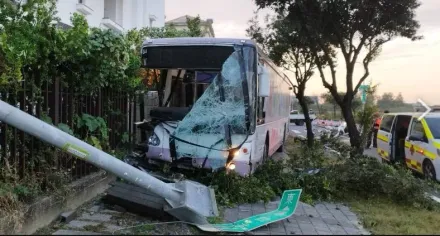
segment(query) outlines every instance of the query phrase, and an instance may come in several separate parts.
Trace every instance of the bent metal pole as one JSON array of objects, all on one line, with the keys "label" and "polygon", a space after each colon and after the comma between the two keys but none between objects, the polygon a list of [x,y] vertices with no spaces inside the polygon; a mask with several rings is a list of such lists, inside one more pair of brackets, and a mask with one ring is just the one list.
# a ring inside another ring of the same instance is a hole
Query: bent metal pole
[{"label": "bent metal pole", "polygon": [[179,204],[181,200],[181,191],[128,164],[90,145],[70,135],[51,125],[46,123],[27,113],[0,100],[0,121],[4,122],[53,145],[79,158],[116,175],[121,178],[146,189],[166,199]]}]

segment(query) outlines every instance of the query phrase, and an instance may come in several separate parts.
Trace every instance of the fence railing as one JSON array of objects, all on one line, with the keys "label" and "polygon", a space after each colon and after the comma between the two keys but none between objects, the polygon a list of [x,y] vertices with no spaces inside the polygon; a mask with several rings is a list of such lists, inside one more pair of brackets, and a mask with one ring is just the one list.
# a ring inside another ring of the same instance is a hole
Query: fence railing
[{"label": "fence railing", "polygon": [[[135,130],[134,123],[139,116],[139,112],[137,99],[130,98],[129,94],[110,89],[103,89],[95,95],[76,94],[74,90],[68,87],[59,79],[54,79],[52,84],[44,84],[40,89],[23,81],[20,88],[10,91],[0,91],[0,99],[40,119],[51,122],[56,126],[61,123],[66,124],[74,131],[81,132],[74,127],[74,119],[83,114],[87,114],[97,117],[101,117],[107,122],[110,149],[114,150],[121,145],[123,135],[128,135],[128,142],[132,144],[136,141],[133,134]],[[10,179],[37,178],[47,178],[48,171],[55,172],[63,172],[73,180],[83,177],[97,170],[97,168],[83,161],[55,149],[20,130],[0,122],[0,181],[10,181]],[[39,92],[37,97],[36,88]]]}]

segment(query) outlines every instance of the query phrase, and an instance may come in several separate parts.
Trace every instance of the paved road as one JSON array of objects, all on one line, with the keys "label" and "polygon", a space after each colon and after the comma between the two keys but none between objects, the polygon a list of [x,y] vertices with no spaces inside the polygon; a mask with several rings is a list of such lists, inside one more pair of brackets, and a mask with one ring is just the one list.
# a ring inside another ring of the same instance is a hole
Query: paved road
[{"label": "paved road", "polygon": [[[291,123],[289,126],[289,130],[291,135],[295,137],[295,136],[299,137],[301,136],[306,137],[307,135],[306,127],[305,125],[301,126],[297,126],[297,125]],[[342,142],[349,143],[349,139],[348,136],[344,135],[340,137]],[[316,126],[311,128],[317,131],[315,132],[319,132],[326,129],[321,127]]]},{"label": "paved road", "polygon": [[[307,133],[305,125],[303,126],[297,126],[294,124],[290,124],[289,128],[290,132],[291,135],[295,137],[301,136],[306,137],[307,135]],[[377,154],[376,149],[371,147],[370,149],[365,149],[364,154],[365,155],[373,157],[380,161],[380,157]],[[340,140],[345,143],[350,145],[350,141],[348,136],[346,135],[342,135],[344,136],[340,136]],[[320,130],[324,130],[324,128],[318,127],[313,127],[319,132]]]}]

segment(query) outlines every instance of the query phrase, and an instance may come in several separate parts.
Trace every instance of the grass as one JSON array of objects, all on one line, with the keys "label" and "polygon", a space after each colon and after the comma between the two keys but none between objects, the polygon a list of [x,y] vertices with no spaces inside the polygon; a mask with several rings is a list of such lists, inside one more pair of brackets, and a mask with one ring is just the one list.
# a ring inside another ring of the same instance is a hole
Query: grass
[{"label": "grass", "polygon": [[101,223],[97,225],[88,225],[84,227],[84,230],[92,232],[101,232],[106,229],[105,225],[102,223]]},{"label": "grass", "polygon": [[147,225],[143,225],[136,227],[135,227],[130,231],[135,235],[148,235],[156,228],[155,225],[151,225],[145,224]]},{"label": "grass", "polygon": [[371,200],[357,199],[349,202],[351,209],[356,213],[357,213],[364,225],[364,227],[374,234],[383,235],[417,235],[423,234],[428,235],[439,234],[438,222],[440,222],[440,213],[437,211],[431,211],[411,206],[405,206],[399,205],[387,199],[379,199]]}]

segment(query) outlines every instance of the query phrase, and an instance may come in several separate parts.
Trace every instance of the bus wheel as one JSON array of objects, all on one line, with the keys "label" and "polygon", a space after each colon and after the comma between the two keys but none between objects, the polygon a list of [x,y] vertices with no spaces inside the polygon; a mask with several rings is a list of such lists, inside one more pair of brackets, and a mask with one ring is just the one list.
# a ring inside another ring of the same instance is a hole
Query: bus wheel
[{"label": "bus wheel", "polygon": [[423,164],[423,173],[426,179],[430,179],[435,181],[436,179],[436,172],[434,167],[431,161],[429,160],[425,160]]},{"label": "bus wheel", "polygon": [[262,161],[264,164],[268,159],[268,144],[267,139],[264,146]]},{"label": "bus wheel", "polygon": [[281,146],[277,149],[277,152],[281,152],[280,153],[284,152],[284,148],[286,140],[286,135],[287,137],[286,131],[286,127],[285,125],[284,130],[283,134],[284,134],[283,138],[283,142]]}]

